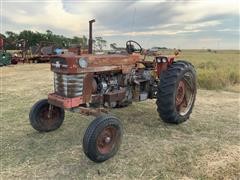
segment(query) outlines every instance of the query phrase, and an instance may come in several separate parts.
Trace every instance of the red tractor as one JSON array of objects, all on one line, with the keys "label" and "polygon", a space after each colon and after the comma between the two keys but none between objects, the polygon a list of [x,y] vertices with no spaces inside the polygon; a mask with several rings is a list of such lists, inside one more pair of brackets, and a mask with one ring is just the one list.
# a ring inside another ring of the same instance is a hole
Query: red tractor
[{"label": "red tractor", "polygon": [[165,122],[178,124],[187,120],[191,113],[194,105],[196,94],[196,73],[193,66],[189,62],[183,61],[174,61],[175,56],[164,56],[162,55],[154,57],[152,61],[148,61],[142,60],[142,56],[143,48],[136,42],[131,40],[126,42],[126,48],[127,54],[119,55],[101,55],[83,54],[81,55],[67,54],[51,57],[51,70],[54,74],[54,92],[49,94],[47,99],[39,100],[32,108],[29,115],[31,126],[38,131],[43,132],[49,132],[57,129],[62,125],[64,118],[64,111],[67,110],[86,115],[92,115],[97,117],[89,125],[84,135],[83,142],[83,146],[84,152],[89,159],[96,162],[102,162],[114,156],[118,150],[121,143],[123,128],[119,119],[107,113],[109,108],[126,107],[134,101],[141,101],[149,99],[156,98],[157,110],[161,119]]}]

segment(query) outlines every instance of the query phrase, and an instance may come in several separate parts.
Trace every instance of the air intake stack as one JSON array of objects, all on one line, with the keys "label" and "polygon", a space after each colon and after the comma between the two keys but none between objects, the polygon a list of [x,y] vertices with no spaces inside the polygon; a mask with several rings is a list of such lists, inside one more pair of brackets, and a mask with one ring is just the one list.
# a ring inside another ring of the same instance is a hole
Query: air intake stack
[{"label": "air intake stack", "polygon": [[92,37],[92,25],[95,21],[95,19],[93,19],[89,21],[89,38],[88,53],[91,54],[92,54],[93,50],[92,45],[93,40]]}]

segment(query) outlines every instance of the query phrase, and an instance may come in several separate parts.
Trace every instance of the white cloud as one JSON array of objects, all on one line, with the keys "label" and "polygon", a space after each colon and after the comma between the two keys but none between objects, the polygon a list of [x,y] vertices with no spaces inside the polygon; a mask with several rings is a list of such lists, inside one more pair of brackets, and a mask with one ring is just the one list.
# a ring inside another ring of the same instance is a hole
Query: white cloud
[{"label": "white cloud", "polygon": [[[60,0],[56,0],[54,1],[50,1],[46,2],[41,5],[40,3],[31,3],[31,5],[35,5],[36,12],[36,14],[31,14],[27,12],[25,11],[27,10],[18,9],[18,7],[10,3],[6,3],[7,8],[3,14],[6,18],[13,22],[17,24],[28,24],[31,26],[42,26],[46,27],[49,26],[49,28],[64,29],[68,31],[70,31],[74,33],[78,33],[82,31],[86,31],[88,27],[88,20],[93,16],[89,13],[85,13],[80,15],[72,14],[67,12],[63,9],[63,5]],[[27,6],[30,8],[32,7]]]},{"label": "white cloud", "polygon": [[[88,21],[95,16],[93,15],[97,12],[102,14],[106,13],[110,13],[109,16],[123,16],[125,9],[133,9],[134,7],[138,7],[136,14],[136,17],[140,15],[141,10],[153,4],[159,3],[159,1],[152,1],[149,2],[145,0],[135,1],[128,5],[125,2],[121,3],[113,1],[109,1],[108,3],[86,2],[87,1],[80,2],[64,1],[64,5],[61,0],[55,0],[53,1],[45,1],[42,3],[36,3],[36,7],[33,8],[37,11],[33,14],[29,14],[28,9],[19,9],[17,5],[6,2],[6,9],[3,15],[13,22],[19,24],[28,24],[34,27],[44,26],[45,28],[49,25],[49,28],[64,29],[74,34],[78,34],[81,32],[86,33],[88,28]],[[181,15],[169,18],[168,22],[164,24],[157,22],[154,26],[146,27],[150,33],[144,31],[147,30],[138,31],[138,29],[133,29],[136,31],[140,34],[157,34],[157,32],[165,34],[176,34],[179,32],[173,33],[165,29],[170,28],[181,24],[181,28],[177,31],[190,32],[191,30],[194,32],[198,31],[208,26],[215,26],[220,24],[220,21],[214,20],[215,21],[194,22],[207,16],[216,15],[220,15],[226,13],[235,14],[238,10],[236,5],[237,1],[231,0],[227,1],[221,0],[214,0],[210,1],[202,0],[202,1],[180,2],[168,2],[174,6],[173,9]],[[117,31],[104,26],[103,24],[98,24],[98,32],[103,34],[107,32],[107,35],[115,34],[121,32],[121,28]],[[111,12],[112,6],[119,6],[119,12]],[[34,1],[28,1],[27,7],[30,8],[35,5]],[[126,19],[130,18],[133,19],[133,14],[126,14]],[[160,12],[155,16],[161,16]],[[160,1],[162,3],[166,3],[166,1]],[[122,22],[113,22],[117,24]],[[127,34],[132,32],[124,32]],[[66,11],[64,6],[67,6]],[[129,31],[133,30],[130,27]],[[125,22],[125,19],[121,20]]]},{"label": "white cloud", "polygon": [[219,29],[216,31],[223,32],[236,32],[240,33],[240,30],[238,29],[225,28],[223,29]]},{"label": "white cloud", "polygon": [[202,38],[200,39],[199,40],[199,41],[206,42],[214,42],[214,43],[218,42],[222,40],[222,38]]},{"label": "white cloud", "polygon": [[181,4],[183,5],[176,6],[176,10],[182,13],[173,20],[180,23],[183,22],[188,22],[186,23],[193,22],[194,22],[203,18],[207,16],[230,14],[234,14],[238,13],[239,15],[239,4],[238,0],[201,0],[197,1],[191,1],[191,3]]},{"label": "white cloud", "polygon": [[[79,1],[46,0],[42,1],[27,0],[18,2],[16,0],[3,1],[3,10],[2,15],[5,20],[3,30],[18,31],[25,29],[29,29],[37,31],[44,31],[50,29],[64,35],[70,36],[87,34],[88,30],[88,21],[93,18],[97,18],[94,27],[94,36],[104,36],[109,38],[118,36],[124,40],[123,36],[155,37],[180,38],[199,33],[203,31],[206,32],[215,29],[219,36],[223,33],[231,33],[237,31],[232,24],[224,24],[222,16],[229,15],[239,16],[239,2],[236,0],[214,0],[174,1],[158,0],[122,1]],[[228,46],[232,42],[224,36],[226,43],[228,40]],[[198,40],[204,43],[208,41]],[[134,13],[134,8],[137,11]],[[194,38],[192,41],[195,42]]]},{"label": "white cloud", "polygon": [[201,30],[203,28],[207,27],[211,27],[211,26],[213,27],[222,23],[218,20],[214,20],[212,21],[208,21],[197,23],[188,24],[183,28],[186,30]]}]

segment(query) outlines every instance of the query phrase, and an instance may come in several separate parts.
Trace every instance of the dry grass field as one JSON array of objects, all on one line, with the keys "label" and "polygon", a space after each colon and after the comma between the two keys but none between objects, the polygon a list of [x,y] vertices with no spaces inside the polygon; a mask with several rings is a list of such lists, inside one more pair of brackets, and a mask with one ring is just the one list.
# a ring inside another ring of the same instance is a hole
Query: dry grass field
[{"label": "dry grass field", "polygon": [[[191,118],[185,123],[178,125],[170,125],[162,122],[157,114],[154,100],[148,100],[144,102],[134,103],[127,108],[115,109],[110,111],[123,121],[124,135],[121,148],[115,157],[101,164],[94,163],[87,159],[82,150],[82,140],[85,129],[93,118],[67,112],[64,123],[58,130],[48,133],[38,133],[29,125],[28,114],[31,107],[38,99],[47,98],[47,94],[53,90],[52,83],[53,76],[48,64],[20,64],[15,66],[1,67],[1,99],[0,148],[1,152],[0,157],[1,164],[0,173],[0,179],[107,179],[230,179],[240,179],[240,146],[239,142],[240,136],[240,119],[239,108],[240,98],[239,93],[219,90],[198,90],[197,98]],[[197,67],[197,71],[201,78],[210,78],[208,72],[198,67],[207,66],[206,62],[210,62],[212,57],[222,57],[218,54],[203,55],[203,60],[199,57],[192,60]],[[218,67],[222,62],[226,66],[221,69],[233,68],[236,74],[236,68],[239,64],[238,54],[232,53],[228,55],[224,54],[225,59],[217,61]],[[188,59],[194,56],[191,52],[187,52],[182,55]],[[233,66],[227,66],[227,57],[232,57]],[[239,82],[239,74],[237,73],[238,83],[233,83],[235,88]],[[225,85],[219,88],[226,90],[229,86]],[[219,74],[214,77],[220,79]],[[203,86],[200,79],[199,86]],[[232,90],[239,91],[238,87]]]},{"label": "dry grass field", "polygon": [[[240,51],[234,50],[224,50],[213,52],[215,51],[209,52],[206,50],[182,50],[179,57],[176,59],[186,60],[190,61],[195,67],[197,71],[198,79],[198,87],[203,89],[216,90],[224,90],[231,91],[240,92],[240,70],[239,72],[240,66]],[[164,50],[160,52],[163,54],[173,54],[174,51]]]}]

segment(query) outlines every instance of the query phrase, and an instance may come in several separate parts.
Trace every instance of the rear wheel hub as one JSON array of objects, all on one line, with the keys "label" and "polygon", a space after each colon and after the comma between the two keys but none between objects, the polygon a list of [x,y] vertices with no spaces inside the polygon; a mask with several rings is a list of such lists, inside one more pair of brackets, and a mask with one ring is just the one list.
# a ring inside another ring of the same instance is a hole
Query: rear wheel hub
[{"label": "rear wheel hub", "polygon": [[185,94],[185,83],[181,80],[179,83],[177,90],[176,99],[176,105],[178,106],[183,102]]},{"label": "rear wheel hub", "polygon": [[179,114],[183,116],[187,114],[190,109],[191,108],[194,101],[194,97],[195,91],[192,82],[193,81],[192,78],[191,74],[187,73],[185,73],[182,80],[180,80],[178,86],[176,90],[176,99],[175,97],[176,110],[177,110]]}]

